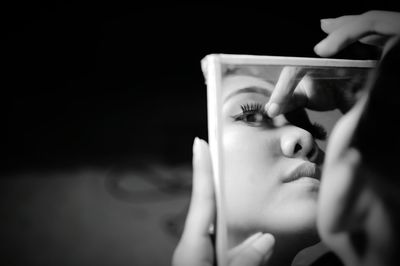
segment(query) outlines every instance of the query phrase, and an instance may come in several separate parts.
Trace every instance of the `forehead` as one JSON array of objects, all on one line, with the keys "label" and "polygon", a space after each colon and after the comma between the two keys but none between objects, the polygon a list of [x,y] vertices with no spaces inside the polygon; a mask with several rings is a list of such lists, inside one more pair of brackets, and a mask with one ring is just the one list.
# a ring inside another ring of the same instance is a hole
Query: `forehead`
[{"label": "forehead", "polygon": [[257,77],[266,80],[271,80],[269,81],[277,80],[284,66],[280,65],[236,65],[222,64],[222,74],[224,77],[234,75],[243,75]]},{"label": "forehead", "polygon": [[[243,75],[242,74],[238,75],[228,75],[222,79],[222,93],[223,99],[226,99],[238,92],[248,93],[252,92],[253,93],[257,93],[257,92],[261,93],[261,91],[265,90],[265,92],[268,96],[273,90],[275,86],[270,82],[258,77]],[[254,88],[250,91],[242,90],[246,88]]]},{"label": "forehead", "polygon": [[[276,65],[222,65],[222,85],[223,95],[224,99],[233,93],[244,88],[253,87],[265,90],[269,94],[273,91],[274,85],[278,79],[283,67]],[[253,90],[253,92],[258,92],[261,90]],[[251,92],[249,91],[240,91],[243,92]]]}]

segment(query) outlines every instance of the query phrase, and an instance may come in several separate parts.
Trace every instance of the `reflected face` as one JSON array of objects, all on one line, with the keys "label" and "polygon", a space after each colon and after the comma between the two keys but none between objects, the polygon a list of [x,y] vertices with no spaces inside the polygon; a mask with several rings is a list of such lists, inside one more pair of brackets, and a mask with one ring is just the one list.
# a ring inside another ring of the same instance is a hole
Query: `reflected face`
[{"label": "reflected face", "polygon": [[224,77],[222,81],[223,95],[223,140],[225,167],[224,179],[227,210],[228,234],[230,238],[229,243],[233,245],[254,233],[259,231],[272,233],[276,236],[283,235],[300,235],[310,237],[310,241],[316,242],[316,204],[319,187],[320,170],[319,165],[323,153],[319,149],[312,135],[304,129],[293,125],[282,115],[271,120],[263,111],[263,107],[268,100],[273,88],[272,84],[260,78],[246,75],[233,75]]}]

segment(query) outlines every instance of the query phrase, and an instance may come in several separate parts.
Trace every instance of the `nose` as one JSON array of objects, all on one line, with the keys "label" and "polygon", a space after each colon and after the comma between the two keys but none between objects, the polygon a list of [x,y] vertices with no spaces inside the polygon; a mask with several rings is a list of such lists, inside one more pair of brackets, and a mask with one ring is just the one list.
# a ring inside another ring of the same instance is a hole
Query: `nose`
[{"label": "nose", "polygon": [[284,156],[292,158],[305,158],[315,163],[319,158],[319,148],[311,134],[307,131],[301,128],[295,127],[288,128],[282,135],[280,143],[282,152]]}]

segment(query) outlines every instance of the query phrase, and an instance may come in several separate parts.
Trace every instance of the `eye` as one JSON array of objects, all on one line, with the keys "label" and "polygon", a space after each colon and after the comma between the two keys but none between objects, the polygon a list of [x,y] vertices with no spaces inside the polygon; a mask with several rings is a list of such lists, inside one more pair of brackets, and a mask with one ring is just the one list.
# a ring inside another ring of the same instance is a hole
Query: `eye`
[{"label": "eye", "polygon": [[232,117],[235,121],[240,121],[245,123],[248,125],[258,127],[262,126],[266,126],[270,127],[273,126],[273,120],[265,113],[262,105],[260,104],[248,104],[244,105],[241,105],[242,113],[239,114]]}]

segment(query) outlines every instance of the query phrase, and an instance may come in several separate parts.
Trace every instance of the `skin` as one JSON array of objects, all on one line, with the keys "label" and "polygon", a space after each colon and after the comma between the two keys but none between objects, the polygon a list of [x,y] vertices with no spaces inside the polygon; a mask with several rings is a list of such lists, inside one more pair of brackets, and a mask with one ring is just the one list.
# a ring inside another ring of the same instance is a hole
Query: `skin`
[{"label": "skin", "polygon": [[[271,84],[249,75],[237,75],[223,80],[225,103],[223,107],[224,125],[225,130],[224,145],[226,159],[231,162],[227,176],[236,176],[234,182],[229,182],[227,186],[230,214],[227,220],[233,221],[229,256],[229,265],[263,265],[268,262],[274,265],[289,265],[296,254],[302,249],[319,241],[316,232],[315,218],[316,212],[316,202],[319,180],[305,178],[292,183],[282,183],[281,178],[285,177],[298,166],[305,163],[314,164],[321,161],[322,152],[320,152],[313,138],[308,131],[290,124],[283,115],[274,119],[272,127],[262,127],[250,126],[243,122],[233,121],[232,116],[242,112],[240,105],[250,100],[263,104],[269,99],[262,93],[242,93],[229,97],[234,92],[242,88],[257,86],[265,92],[272,90]],[[193,148],[193,189],[191,202],[183,234],[173,256],[173,265],[213,265],[214,253],[208,231],[209,225],[215,222],[215,200],[208,147],[204,141],[196,139]],[[295,151],[296,144],[300,144],[303,148]],[[243,171],[247,168],[254,168],[253,172]],[[246,145],[239,144],[246,139]],[[238,193],[242,196],[237,200]],[[249,204],[255,208],[248,208]],[[258,144],[263,141],[263,145]]]},{"label": "skin", "polygon": [[[361,153],[351,146],[351,140],[368,98],[367,92],[349,112],[340,119],[332,132],[327,149],[327,154],[324,166],[318,210],[318,228],[320,236],[326,244],[340,256],[346,265],[383,265],[392,265],[397,264],[397,244],[393,238],[394,233],[390,217],[381,196],[381,192],[375,189],[376,185],[369,180],[380,180],[379,176],[368,168],[363,162]],[[361,236],[362,245],[358,240]]]},{"label": "skin", "polygon": [[[290,124],[283,115],[274,118],[272,123],[236,121],[232,117],[242,113],[241,105],[258,103],[261,107],[269,100],[268,95],[273,91],[273,85],[257,77],[245,75],[234,75],[225,77],[222,84],[224,105],[222,110],[224,159],[226,163],[225,174],[225,188],[228,228],[228,240],[230,249],[238,245],[248,237],[258,232],[265,232],[272,233],[277,241],[271,261],[277,260],[282,265],[289,263],[300,250],[317,243],[319,239],[316,230],[316,211],[319,180],[315,178],[304,178],[287,183],[282,180],[291,174],[298,166],[305,164],[317,167],[318,154],[322,153],[317,146],[312,136],[308,131]],[[252,91],[237,93],[240,89],[257,87],[259,91]],[[295,150],[295,145],[301,145],[301,150]],[[283,262],[282,258],[288,261]],[[261,114],[259,118],[262,122]]]},{"label": "skin", "polygon": [[[173,265],[214,265],[214,252],[208,232],[208,227],[215,219],[215,203],[208,147],[204,141],[197,141],[198,145],[194,145],[193,176],[193,190],[191,203],[183,234],[175,250],[173,258]],[[331,56],[353,42],[359,41],[373,45],[381,46],[384,52],[399,34],[400,30],[400,13],[381,11],[371,11],[355,16],[344,16],[332,19],[321,20],[321,29],[329,35],[314,48],[317,54],[324,57]],[[374,265],[384,265],[382,260],[391,251],[389,243],[390,231],[369,230],[380,234],[369,236],[376,240],[368,248],[380,250],[378,253],[369,252],[373,258],[361,260],[356,257],[348,241],[348,237],[337,234],[335,238],[331,234],[339,229],[350,229],[336,225],[355,226],[348,221],[359,221],[349,216],[350,211],[339,211],[345,201],[339,200],[350,198],[344,194],[340,195],[329,194],[327,186],[323,190],[327,193],[325,212],[331,207],[335,210],[336,216],[332,216],[330,221],[324,220],[320,217],[318,224],[323,238],[338,255],[349,265],[370,261]],[[274,244],[274,239],[268,234],[260,234],[249,238],[236,248],[230,265],[247,265],[252,266],[259,265],[270,258]],[[285,88],[285,82],[281,82],[282,86],[276,88],[272,97],[265,107],[270,116],[276,116],[289,110],[298,104],[299,97],[292,97],[292,93],[297,84]],[[373,200],[373,208],[371,217],[366,224],[372,230],[375,224],[384,225],[386,219],[379,200]],[[368,189],[359,197],[356,215],[362,213],[374,198]],[[355,169],[360,156],[349,149],[345,154],[349,163],[347,170]],[[347,191],[354,191],[354,186],[345,186],[349,179],[344,179],[344,183],[338,182],[338,188],[342,187]],[[301,92],[303,103],[310,103],[309,99],[307,94]],[[278,110],[271,112],[270,107],[272,103],[278,104]],[[318,96],[312,104],[317,107],[321,98]],[[319,106],[320,111],[327,107]],[[380,228],[390,228],[387,226],[380,226]],[[335,218],[336,224],[331,222]],[[347,222],[343,217],[348,217]],[[313,92],[314,96],[319,92]],[[344,213],[348,215],[339,215]],[[378,222],[374,221],[378,218]]]},{"label": "skin", "polygon": [[[377,46],[381,49],[383,55],[393,44],[399,37],[400,31],[400,12],[380,11],[374,10],[358,15],[351,15],[321,20],[321,28],[328,36],[320,41],[314,48],[315,53],[322,57],[329,57],[334,55],[349,45],[358,41],[365,44]],[[279,79],[275,90],[268,103],[266,103],[265,108],[269,116],[273,117],[291,110],[299,106],[303,106],[315,110],[330,110],[335,108],[339,108],[343,111],[349,111],[339,97],[331,97],[334,95],[340,95],[344,92],[332,92],[336,90],[325,91],[323,87],[306,88],[297,85],[300,82],[293,82],[307,76],[306,72],[293,69],[288,69]]]},{"label": "skin", "polygon": [[[196,138],[193,145],[193,184],[190,205],[183,232],[180,240],[174,252],[172,259],[172,265],[177,266],[185,266],[189,265],[196,266],[210,266],[214,265],[215,251],[209,233],[209,226],[214,223],[216,210],[210,153],[207,143],[203,140]],[[230,251],[229,266],[258,265],[269,260],[274,248],[275,240],[271,234],[258,233],[250,237]]]},{"label": "skin", "polygon": [[332,131],[330,140],[327,149],[327,153],[324,166],[318,210],[318,227],[321,238],[343,258],[346,265],[357,265],[356,261],[351,257],[347,256],[348,249],[352,249],[348,233],[338,233],[342,230],[337,230],[340,226],[339,217],[340,213],[349,213],[349,210],[345,209],[349,200],[348,196],[355,193],[350,190],[352,186],[354,171],[359,160],[359,155],[353,150],[349,148],[350,141],[365,102],[364,97],[356,106],[339,120]]},{"label": "skin", "polygon": [[[367,180],[379,180],[379,176],[369,177],[377,174],[369,171],[368,166],[362,164],[362,156],[357,150],[350,148],[349,142],[368,96],[364,96],[336,125],[329,140],[320,195],[318,222],[319,232],[324,242],[348,265],[392,265],[397,253],[394,249],[392,227],[380,195]],[[328,34],[326,38],[316,45],[314,49],[317,54],[324,57],[331,56],[356,41],[380,47],[383,57],[399,37],[400,33],[400,12],[370,11],[359,15],[346,16],[321,20],[321,29]],[[329,106],[323,98],[325,94],[329,100],[329,94],[316,90],[305,90],[296,84],[288,81],[294,77],[305,77],[306,73],[293,71],[289,78],[283,76],[270,99],[265,108],[270,116],[278,115],[298,105],[321,110],[333,107],[340,108],[341,102],[333,102]],[[367,240],[360,241],[356,240],[361,236]]]}]

